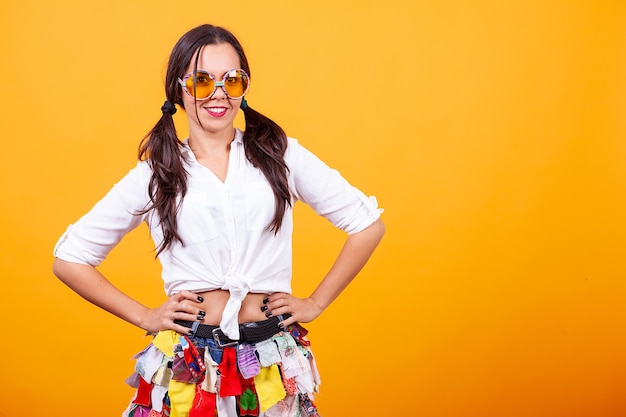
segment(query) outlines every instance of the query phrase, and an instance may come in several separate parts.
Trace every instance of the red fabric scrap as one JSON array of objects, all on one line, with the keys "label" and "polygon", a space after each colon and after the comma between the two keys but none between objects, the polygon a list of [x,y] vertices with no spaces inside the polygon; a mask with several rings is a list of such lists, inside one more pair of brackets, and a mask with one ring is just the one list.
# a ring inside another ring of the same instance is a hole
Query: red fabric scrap
[{"label": "red fabric scrap", "polygon": [[219,394],[221,397],[232,396],[236,396],[242,394],[242,389],[240,379],[237,370],[236,349],[231,347],[228,347],[223,349],[223,355],[222,360],[218,367],[221,377],[220,381]]},{"label": "red fabric scrap", "polygon": [[288,378],[285,376],[283,368],[282,363],[279,363],[279,368],[283,382],[284,387],[286,392],[290,395],[294,395],[298,394],[298,388],[295,379],[295,377]]},{"label": "red fabric scrap", "polygon": [[196,387],[196,392],[192,406],[189,413],[189,417],[216,417],[216,394],[207,392],[202,389],[200,383]]},{"label": "red fabric scrap", "polygon": [[185,339],[186,343],[182,343],[184,359],[189,371],[194,378],[200,377],[202,379],[203,376],[206,369],[202,359],[203,355],[201,355],[190,339],[185,336],[181,336]]},{"label": "red fabric scrap", "polygon": [[303,327],[298,323],[294,323],[288,327],[289,333],[295,338],[300,345],[305,346],[310,346],[311,342],[305,338],[309,331]]},{"label": "red fabric scrap", "polygon": [[133,403],[139,405],[147,407],[151,407],[151,393],[153,384],[149,383],[141,377],[139,379],[139,386],[137,390],[137,394],[135,400],[134,398]]},{"label": "red fabric scrap", "polygon": [[240,374],[240,379],[242,390],[242,394],[237,397],[237,402],[239,409],[239,416],[251,416],[255,417],[259,416],[260,406],[254,382],[254,378],[245,379]]}]

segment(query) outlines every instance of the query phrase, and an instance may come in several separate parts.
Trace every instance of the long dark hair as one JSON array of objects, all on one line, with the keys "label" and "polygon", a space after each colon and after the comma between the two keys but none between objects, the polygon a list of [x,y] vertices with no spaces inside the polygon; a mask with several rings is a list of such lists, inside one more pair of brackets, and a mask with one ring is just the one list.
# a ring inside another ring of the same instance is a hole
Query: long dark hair
[{"label": "long dark hair", "polygon": [[[187,191],[187,173],[184,167],[185,162],[182,152],[182,143],[177,136],[172,114],[165,111],[162,117],[140,143],[138,155],[140,160],[147,160],[153,170],[148,188],[151,204],[140,213],[146,213],[151,210],[156,210],[163,234],[163,240],[157,248],[157,255],[168,248],[176,241],[184,244],[177,230],[177,215],[180,204]],[[246,157],[256,168],[260,169],[272,187],[275,198],[275,214],[267,229],[275,233],[280,230],[286,207],[292,203],[287,181],[288,169],[283,157],[287,146],[287,137],[283,129],[267,117],[248,106],[243,110],[245,118],[245,129],[243,140]],[[232,33],[223,28],[205,24],[191,30],[182,36],[173,48],[168,64],[165,82],[166,100],[183,107],[182,89],[177,79],[183,75],[194,58],[196,67],[200,50],[204,45],[228,43],[236,50],[240,60],[241,67],[250,76],[250,68],[242,46]]]}]

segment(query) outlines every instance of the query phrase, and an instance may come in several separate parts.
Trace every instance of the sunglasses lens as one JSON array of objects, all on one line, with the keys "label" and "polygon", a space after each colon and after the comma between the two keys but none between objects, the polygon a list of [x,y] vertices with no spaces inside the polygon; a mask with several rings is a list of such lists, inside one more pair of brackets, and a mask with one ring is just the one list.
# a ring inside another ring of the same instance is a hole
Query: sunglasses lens
[{"label": "sunglasses lens", "polygon": [[214,80],[210,76],[210,75],[202,72],[198,72],[195,77],[195,89],[194,86],[194,77],[192,76],[188,77],[186,81],[186,88],[190,95],[198,99],[203,99],[208,97],[212,94],[215,87]]},{"label": "sunglasses lens", "polygon": [[249,80],[247,75],[244,71],[240,69],[236,69],[229,72],[225,75],[224,80],[224,86],[225,90],[229,97],[234,98],[239,98],[243,96],[247,92],[249,85]]}]

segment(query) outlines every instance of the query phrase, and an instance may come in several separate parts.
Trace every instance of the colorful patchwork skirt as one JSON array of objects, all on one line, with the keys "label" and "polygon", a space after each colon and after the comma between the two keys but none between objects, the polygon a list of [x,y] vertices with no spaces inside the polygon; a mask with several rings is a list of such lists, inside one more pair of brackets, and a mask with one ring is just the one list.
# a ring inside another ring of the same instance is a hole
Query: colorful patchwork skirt
[{"label": "colorful patchwork skirt", "polygon": [[135,372],[127,379],[127,383],[138,390],[122,417],[230,417],[247,416],[270,417],[320,417],[313,402],[313,395],[318,392],[320,380],[315,361],[305,329],[298,324],[294,324],[269,339],[252,344],[243,343],[221,348],[212,338],[189,337],[172,331],[159,332],[148,347],[135,356],[136,362]]}]

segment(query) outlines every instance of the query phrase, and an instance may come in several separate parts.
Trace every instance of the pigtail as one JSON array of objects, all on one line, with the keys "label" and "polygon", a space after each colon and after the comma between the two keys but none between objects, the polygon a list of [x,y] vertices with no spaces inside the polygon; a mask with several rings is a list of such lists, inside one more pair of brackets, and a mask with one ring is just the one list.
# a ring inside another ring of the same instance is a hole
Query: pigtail
[{"label": "pigtail", "polygon": [[152,172],[148,187],[148,191],[151,204],[138,214],[143,214],[151,210],[156,210],[159,218],[163,234],[163,239],[157,249],[157,255],[164,251],[176,241],[184,244],[177,230],[177,215],[181,202],[187,191],[187,173],[184,167],[184,159],[181,148],[182,144],[177,136],[172,114],[177,110],[169,100],[163,107],[163,114],[161,118],[153,128],[144,138],[140,144],[138,154],[139,160],[147,160],[150,165]]},{"label": "pigtail", "polygon": [[267,229],[277,234],[281,227],[286,208],[291,205],[291,196],[288,185],[288,168],[285,162],[284,157],[288,142],[287,137],[283,129],[273,121],[250,107],[247,103],[242,107],[246,124],[243,139],[246,156],[251,163],[262,172],[272,187],[276,203],[274,217]]}]

